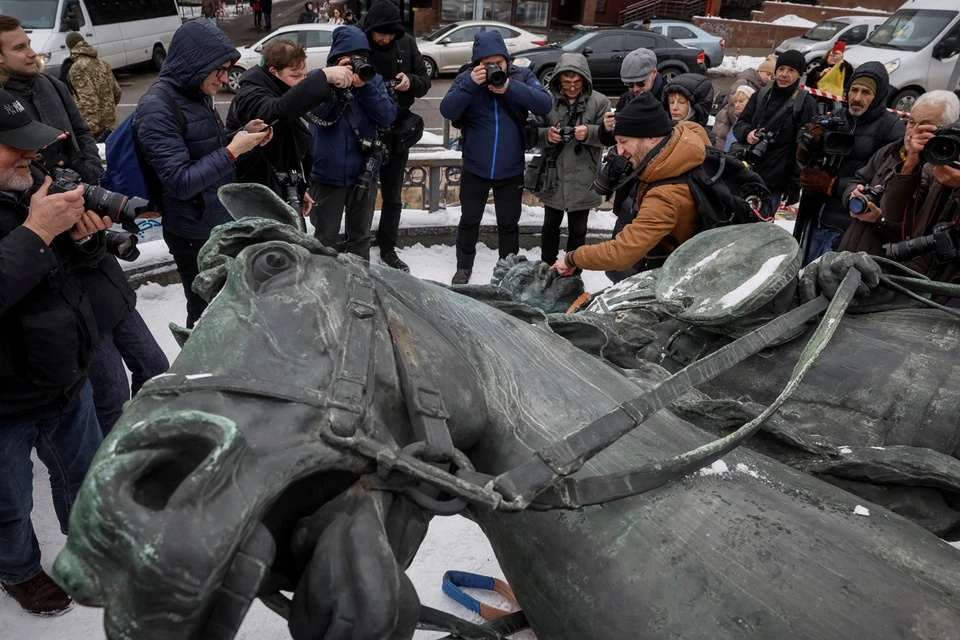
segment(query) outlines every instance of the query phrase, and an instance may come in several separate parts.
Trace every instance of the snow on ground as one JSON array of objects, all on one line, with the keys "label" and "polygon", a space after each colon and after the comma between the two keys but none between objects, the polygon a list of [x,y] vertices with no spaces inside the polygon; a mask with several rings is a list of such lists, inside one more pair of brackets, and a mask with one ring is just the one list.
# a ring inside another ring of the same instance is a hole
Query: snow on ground
[{"label": "snow on ground", "polygon": [[787,26],[793,26],[810,28],[816,25],[817,23],[803,18],[794,14],[787,14],[772,21],[772,24]]},{"label": "snow on ground", "polygon": [[746,55],[736,56],[725,55],[722,63],[718,66],[708,70],[708,75],[715,76],[735,76],[747,69],[752,68],[756,69],[764,60],[764,57],[745,56]]}]

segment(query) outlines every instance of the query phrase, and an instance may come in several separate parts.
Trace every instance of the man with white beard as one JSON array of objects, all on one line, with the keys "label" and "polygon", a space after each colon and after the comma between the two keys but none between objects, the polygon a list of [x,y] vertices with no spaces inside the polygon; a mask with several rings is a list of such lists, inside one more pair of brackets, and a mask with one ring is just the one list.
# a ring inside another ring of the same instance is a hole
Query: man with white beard
[{"label": "man with white beard", "polygon": [[76,274],[78,268],[96,266],[105,253],[104,230],[111,221],[84,209],[83,186],[72,191],[50,195],[51,179],[33,165],[38,150],[58,140],[61,132],[32,119],[22,103],[7,92],[0,89],[0,588],[29,613],[44,616],[57,615],[69,609],[73,601],[42,571],[40,549],[31,521],[33,480],[31,454],[33,448],[49,470],[53,500],[62,531],[66,535],[70,510],[87,470],[102,440],[86,370],[93,356],[99,334],[88,293]]}]

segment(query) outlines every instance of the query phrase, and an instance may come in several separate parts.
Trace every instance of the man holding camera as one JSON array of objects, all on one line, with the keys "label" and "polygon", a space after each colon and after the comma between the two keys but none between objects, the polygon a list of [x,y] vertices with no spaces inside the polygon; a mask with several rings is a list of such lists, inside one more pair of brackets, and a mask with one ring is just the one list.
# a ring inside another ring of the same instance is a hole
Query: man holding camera
[{"label": "man holding camera", "polygon": [[525,157],[525,129],[529,111],[538,116],[545,116],[552,108],[552,98],[529,69],[511,65],[507,48],[500,33],[496,31],[486,31],[475,34],[472,54],[473,68],[458,75],[440,104],[441,115],[457,124],[463,133],[463,171],[461,175],[460,198],[462,209],[456,244],[457,268],[452,284],[468,284],[471,277],[481,222],[489,192],[493,189],[499,239],[499,254],[501,259],[519,252],[519,230]]},{"label": "man holding camera", "polygon": [[904,138],[891,143],[877,151],[867,164],[856,173],[844,191],[844,199],[853,221],[844,234],[837,251],[863,251],[872,255],[884,255],[883,244],[902,240],[901,224],[891,225],[879,207],[887,180],[895,173],[898,166],[907,156],[906,148],[921,125],[930,125],[937,127],[946,126],[960,119],[960,99],[952,92],[944,90],[934,90],[921,95],[914,105],[907,120]]},{"label": "man holding camera", "polygon": [[216,195],[219,187],[236,181],[235,163],[241,155],[269,142],[272,133],[260,119],[249,122],[243,130],[229,134],[213,104],[213,98],[227,78],[230,68],[240,55],[225,34],[209,21],[192,21],[179,28],[172,39],[166,59],[157,80],[138,103],[132,127],[144,157],[162,186],[160,205],[163,215],[163,237],[176,263],[187,302],[186,328],[192,328],[206,307],[206,302],[191,289],[198,272],[197,257],[213,228],[232,219]]},{"label": "man holding camera", "polygon": [[803,266],[836,248],[843,234],[853,221],[842,196],[857,171],[865,165],[880,148],[903,139],[905,126],[900,118],[885,108],[889,83],[887,71],[880,62],[866,62],[855,70],[845,91],[846,104],[831,114],[805,126],[797,158],[804,165],[798,182],[803,190],[796,224],[803,253]]},{"label": "man holding camera", "polygon": [[352,70],[352,87],[334,91],[338,99],[315,109],[309,114],[313,158],[310,192],[315,204],[310,216],[315,229],[315,236],[327,247],[336,248],[342,218],[345,210],[346,251],[369,261],[372,221],[375,204],[377,176],[386,149],[379,137],[379,128],[389,127],[396,119],[397,105],[388,95],[381,79],[369,62],[369,46],[366,35],[356,26],[340,26],[334,32],[332,46],[327,61],[328,66],[342,66]]},{"label": "man holding camera", "polygon": [[778,211],[782,198],[788,206],[799,200],[799,168],[796,161],[797,137],[799,130],[807,123],[811,122],[817,113],[815,100],[804,90],[800,89],[800,80],[806,65],[804,55],[794,50],[788,50],[777,58],[774,82],[764,87],[752,96],[734,126],[733,133],[739,143],[750,145],[745,158],[764,181],[772,196],[773,211]]},{"label": "man holding camera", "polygon": [[380,169],[380,189],[382,202],[378,230],[376,236],[382,262],[390,267],[409,272],[409,267],[397,254],[396,249],[402,206],[401,194],[410,148],[422,137],[423,119],[410,110],[416,99],[423,97],[431,87],[431,81],[414,38],[404,30],[397,7],[392,0],[378,0],[360,22],[369,42],[370,50],[370,62],[384,80],[392,99],[398,103],[398,114],[389,134],[389,162]]},{"label": "man holding camera", "polygon": [[31,523],[33,477],[31,455],[33,448],[49,470],[54,504],[62,531],[66,535],[70,510],[101,439],[86,370],[94,354],[98,333],[91,301],[76,269],[97,264],[104,255],[103,232],[111,221],[84,209],[83,188],[50,195],[51,179],[31,165],[37,158],[37,150],[55,142],[62,132],[32,119],[23,104],[6,91],[0,91],[0,461],[0,588],[28,612],[40,616],[60,615],[72,605],[71,599],[41,570],[39,545]]},{"label": "man holding camera", "polygon": [[240,79],[240,87],[230,106],[226,123],[228,130],[238,130],[255,118],[274,124],[272,140],[257,151],[240,156],[236,164],[238,181],[257,183],[267,186],[294,208],[308,216],[314,202],[307,192],[307,169],[312,165],[309,155],[311,139],[309,131],[301,119],[307,112],[332,99],[331,85],[343,88],[352,85],[354,74],[346,67],[327,67],[320,73],[307,75],[307,55],[304,46],[289,40],[282,39],[273,41],[262,50],[263,62],[245,72]]}]

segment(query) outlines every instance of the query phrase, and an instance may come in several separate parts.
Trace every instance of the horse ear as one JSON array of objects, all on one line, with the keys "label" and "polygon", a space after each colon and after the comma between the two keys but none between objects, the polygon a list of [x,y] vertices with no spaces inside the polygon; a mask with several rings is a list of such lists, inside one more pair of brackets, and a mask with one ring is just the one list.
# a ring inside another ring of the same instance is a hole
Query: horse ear
[{"label": "horse ear", "polygon": [[293,226],[301,231],[305,231],[305,226],[301,214],[281,199],[270,189],[264,185],[249,183],[236,183],[222,186],[218,191],[218,197],[231,216],[236,220],[248,218],[265,218]]}]

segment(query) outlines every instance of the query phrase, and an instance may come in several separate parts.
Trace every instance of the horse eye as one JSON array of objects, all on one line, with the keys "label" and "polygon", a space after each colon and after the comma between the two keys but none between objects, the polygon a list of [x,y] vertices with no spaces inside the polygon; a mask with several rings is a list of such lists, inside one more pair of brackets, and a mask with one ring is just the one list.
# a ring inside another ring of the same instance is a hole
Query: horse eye
[{"label": "horse eye", "polygon": [[295,265],[295,259],[288,252],[277,249],[271,249],[256,256],[252,265],[254,278],[259,282],[263,282],[289,269]]}]

